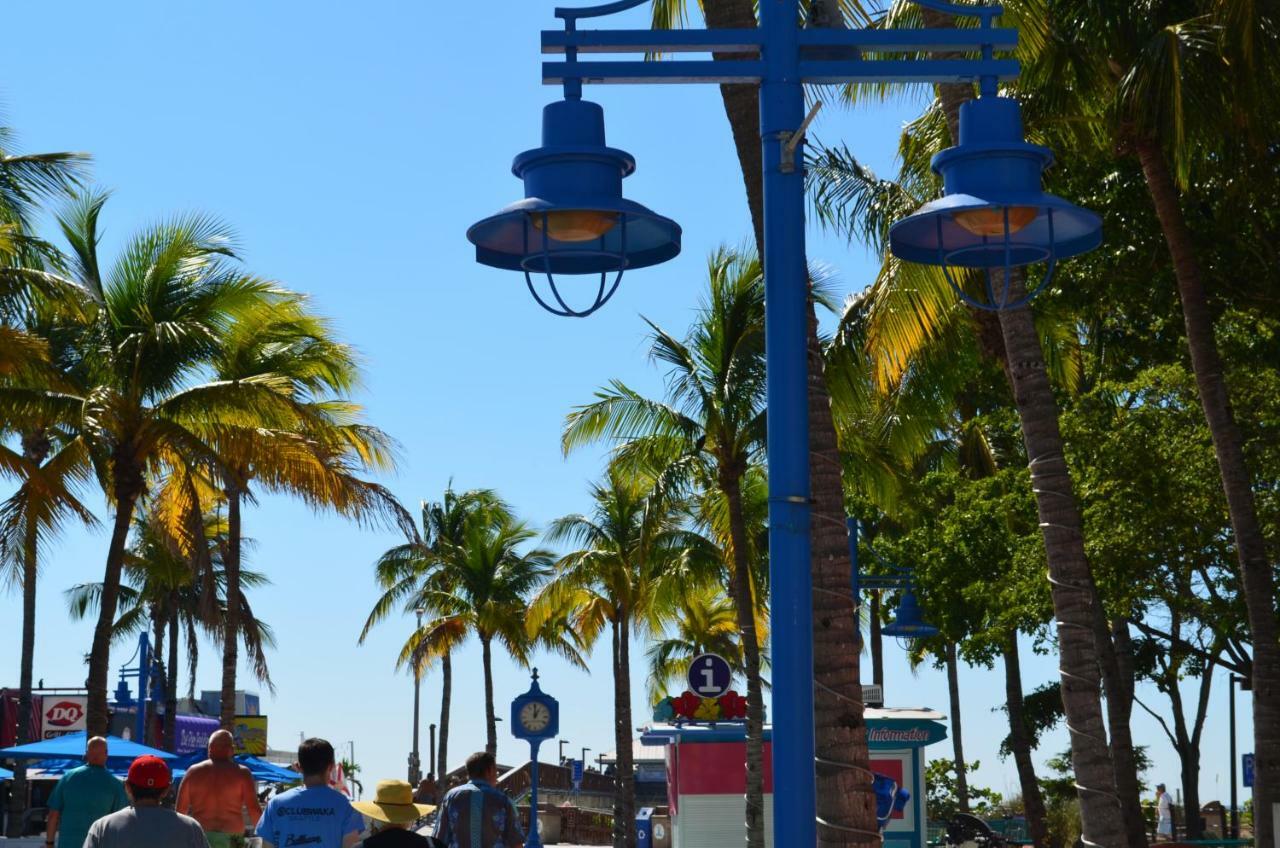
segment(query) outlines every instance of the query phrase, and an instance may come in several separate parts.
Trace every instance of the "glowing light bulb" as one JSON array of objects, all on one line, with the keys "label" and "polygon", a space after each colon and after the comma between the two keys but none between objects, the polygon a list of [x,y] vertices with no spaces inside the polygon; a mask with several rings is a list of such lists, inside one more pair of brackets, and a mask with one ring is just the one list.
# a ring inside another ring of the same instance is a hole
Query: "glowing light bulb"
[{"label": "glowing light bulb", "polygon": [[551,239],[562,242],[577,243],[595,240],[612,230],[617,225],[618,217],[615,213],[589,210],[572,210],[530,214],[535,228],[541,231],[544,227]]},{"label": "glowing light bulb", "polygon": [[963,228],[976,236],[1005,236],[1005,214],[1006,208],[1008,213],[1008,232],[1015,235],[1035,220],[1039,211],[1036,207],[1014,206],[1012,207],[992,207],[964,210],[953,213],[953,220]]}]

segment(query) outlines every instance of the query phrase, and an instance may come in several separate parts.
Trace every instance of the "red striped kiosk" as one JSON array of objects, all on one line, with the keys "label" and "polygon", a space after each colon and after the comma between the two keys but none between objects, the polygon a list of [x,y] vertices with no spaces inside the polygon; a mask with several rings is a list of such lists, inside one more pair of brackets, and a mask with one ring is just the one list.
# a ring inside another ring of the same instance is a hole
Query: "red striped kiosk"
[{"label": "red striped kiosk", "polygon": [[[738,848],[742,845],[745,783],[745,726],[740,722],[656,724],[646,729],[641,738],[644,745],[665,745],[672,848]],[[932,709],[865,709],[872,771],[892,779],[912,795],[904,810],[893,814],[883,833],[886,848],[924,848],[927,830],[924,777],[924,747],[946,739],[945,717]],[[771,727],[766,725],[764,735],[765,838],[771,847],[773,805]]]}]

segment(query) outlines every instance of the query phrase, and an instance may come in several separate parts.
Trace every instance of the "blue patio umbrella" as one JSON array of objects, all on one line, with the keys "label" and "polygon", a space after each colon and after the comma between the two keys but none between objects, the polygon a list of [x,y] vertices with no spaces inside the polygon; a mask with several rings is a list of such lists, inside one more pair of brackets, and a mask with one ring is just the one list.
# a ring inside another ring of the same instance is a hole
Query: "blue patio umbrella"
[{"label": "blue patio umbrella", "polygon": [[[239,755],[234,757],[236,762],[248,768],[256,781],[272,783],[288,783],[302,780],[302,775],[294,771],[251,755]],[[207,756],[205,752],[195,752],[181,756],[169,764],[174,771],[175,779],[192,766],[205,760]]]},{"label": "blue patio umbrella", "polygon": [[0,766],[0,781],[11,780],[13,777],[13,772]]},{"label": "blue patio umbrella", "polygon": [[[86,742],[86,732],[80,732],[13,747],[0,749],[0,759],[53,760],[69,760],[83,761]],[[108,745],[109,762],[126,760],[130,762],[140,756],[150,755],[166,760],[174,760],[176,755],[114,736],[107,736],[106,740]]]}]

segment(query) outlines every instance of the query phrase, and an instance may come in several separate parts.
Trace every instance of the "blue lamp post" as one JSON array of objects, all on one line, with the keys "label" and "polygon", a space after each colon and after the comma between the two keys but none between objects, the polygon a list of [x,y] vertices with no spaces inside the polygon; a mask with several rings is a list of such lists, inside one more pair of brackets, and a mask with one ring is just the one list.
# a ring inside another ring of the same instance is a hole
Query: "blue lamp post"
[{"label": "blue lamp post", "polygon": [[[481,264],[523,272],[528,288],[541,306],[557,315],[585,317],[612,297],[625,271],[657,264],[678,255],[681,233],[676,223],[622,197],[622,181],[635,167],[631,156],[605,145],[602,109],[581,99],[584,83],[759,84],[763,152],[769,484],[775,800],[775,846],[813,846],[817,838],[815,787],[806,335],[807,291],[803,149],[805,126],[804,85],[886,81],[981,84],[982,97],[962,111],[960,142],[934,162],[944,177],[945,197],[898,225],[890,247],[907,260],[999,272],[1042,260],[1050,263],[1096,246],[1102,234],[1097,217],[1040,192],[1039,177],[1049,160],[1046,150],[1023,143],[1017,104],[997,96],[998,81],[1017,77],[1018,62],[994,56],[1017,45],[1017,31],[993,27],[999,6],[960,6],[938,0],[912,1],[942,12],[980,19],[975,28],[895,30],[802,29],[799,0],[759,0],[760,27],[740,30],[583,30],[578,22],[626,11],[649,0],[622,0],[589,8],[555,10],[565,28],[542,33],[542,51],[564,57],[543,64],[542,81],[563,86],[564,99],[543,111],[543,146],[516,157],[512,171],[524,181],[525,198],[476,224],[467,233]],[[647,55],[731,53],[746,59],[645,61]],[[586,297],[570,302],[564,277],[586,277]],[[635,60],[583,61],[580,56],[593,53],[632,54]],[[918,59],[919,52],[981,55],[974,59]],[[1006,272],[1003,297],[991,297],[991,308],[1012,308]],[[541,295],[533,276],[546,275],[551,298]]]},{"label": "blue lamp post", "polygon": [[136,706],[125,678],[136,677],[138,684],[138,700],[136,704],[137,713],[135,721],[135,740],[140,744],[146,744],[145,723],[146,705],[150,692],[149,680],[151,671],[151,659],[148,633],[144,631],[139,636],[138,648],[131,660],[137,658],[137,666],[122,666],[119,672],[120,679],[115,693],[117,705],[124,708]]}]

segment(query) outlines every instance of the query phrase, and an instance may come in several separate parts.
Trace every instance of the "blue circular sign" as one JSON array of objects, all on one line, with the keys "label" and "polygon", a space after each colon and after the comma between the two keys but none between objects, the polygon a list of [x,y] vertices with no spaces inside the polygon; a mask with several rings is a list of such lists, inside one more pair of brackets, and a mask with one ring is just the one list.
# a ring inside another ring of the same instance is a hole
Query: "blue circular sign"
[{"label": "blue circular sign", "polygon": [[709,698],[717,698],[729,691],[732,681],[732,672],[729,663],[719,655],[711,654],[701,654],[692,659],[687,678],[689,690],[700,697]]}]

